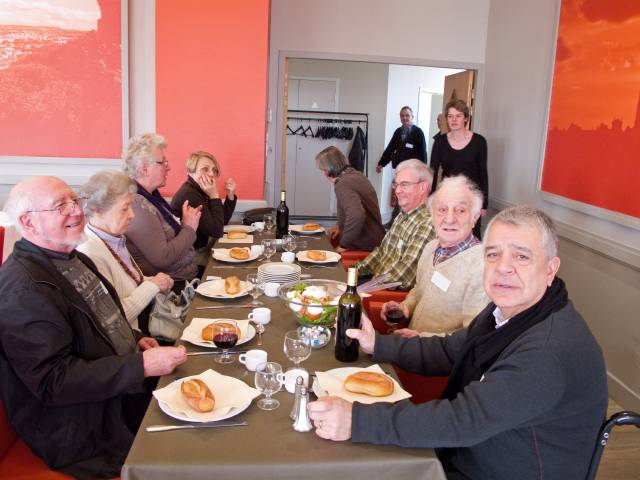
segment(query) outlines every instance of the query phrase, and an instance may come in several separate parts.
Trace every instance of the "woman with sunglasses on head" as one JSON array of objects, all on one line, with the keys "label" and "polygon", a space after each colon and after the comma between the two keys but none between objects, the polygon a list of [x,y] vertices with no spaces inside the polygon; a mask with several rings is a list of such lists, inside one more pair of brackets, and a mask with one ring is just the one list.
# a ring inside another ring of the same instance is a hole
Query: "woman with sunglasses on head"
[{"label": "woman with sunglasses on head", "polygon": [[[442,167],[442,176],[447,177],[459,175],[463,175],[479,186],[484,198],[481,215],[485,215],[488,202],[487,144],[486,139],[480,134],[473,132],[469,129],[470,112],[468,106],[464,101],[456,99],[448,102],[445,108],[445,115],[449,132],[445,135],[438,136],[434,142],[431,155],[431,167],[435,173],[431,192],[433,193],[437,186],[439,168]],[[481,239],[481,219],[478,220],[472,232],[477,238]]]},{"label": "woman with sunglasses on head", "polygon": [[180,216],[181,205],[186,201],[194,207],[202,206],[202,214],[197,231],[197,238],[193,246],[198,252],[198,263],[205,265],[208,259],[210,242],[223,236],[224,225],[228,223],[232,216],[237,202],[237,197],[235,193],[236,185],[232,178],[228,178],[225,182],[225,196],[224,203],[221,199],[217,181],[220,176],[220,167],[214,156],[206,151],[198,151],[191,154],[186,161],[187,179],[173,197],[171,205],[175,213]]}]

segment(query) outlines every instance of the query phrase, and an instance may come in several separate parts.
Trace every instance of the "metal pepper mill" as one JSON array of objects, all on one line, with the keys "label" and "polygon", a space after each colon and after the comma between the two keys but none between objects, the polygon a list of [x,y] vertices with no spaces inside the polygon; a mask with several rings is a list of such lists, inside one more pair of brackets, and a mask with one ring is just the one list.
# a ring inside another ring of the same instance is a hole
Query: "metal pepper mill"
[{"label": "metal pepper mill", "polygon": [[295,420],[297,413],[298,408],[300,399],[300,389],[303,385],[303,377],[299,375],[296,379],[294,394],[294,400],[293,407],[290,413],[290,419]]},{"label": "metal pepper mill", "polygon": [[296,417],[293,424],[293,430],[300,432],[306,432],[311,431],[313,427],[308,414],[307,408],[309,400],[309,395],[306,386],[302,385],[300,389],[300,400],[298,404],[297,412]]}]

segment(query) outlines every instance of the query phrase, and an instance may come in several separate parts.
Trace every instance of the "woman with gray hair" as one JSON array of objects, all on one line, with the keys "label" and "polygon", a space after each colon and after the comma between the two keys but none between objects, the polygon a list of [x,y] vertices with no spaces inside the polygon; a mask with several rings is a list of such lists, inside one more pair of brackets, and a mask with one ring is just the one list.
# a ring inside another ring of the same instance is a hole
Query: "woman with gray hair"
[{"label": "woman with gray hair", "polygon": [[337,242],[336,251],[341,252],[349,250],[356,250],[371,251],[380,244],[385,234],[381,221],[380,209],[375,191],[369,180],[361,173],[349,165],[347,158],[337,147],[329,146],[316,155],[316,164],[328,181],[333,184],[337,202],[337,225],[329,230],[330,238]]},{"label": "woman with gray hair", "polygon": [[127,249],[125,234],[134,216],[132,208],[133,195],[136,190],[135,182],[121,172],[110,170],[104,170],[93,175],[85,185],[81,187],[80,194],[85,200],[84,211],[87,221],[84,231],[87,239],[76,248],[88,256],[94,263],[102,275],[106,277],[116,290],[122,304],[127,320],[133,328],[146,331],[148,315],[140,315],[153,300],[158,292],[168,292],[174,284],[171,277],[163,273],[159,273],[152,277],[145,277]]},{"label": "woman with gray hair", "polygon": [[202,206],[192,208],[186,200],[182,206],[182,221],[175,217],[170,206],[163,198],[158,190],[165,185],[170,168],[164,153],[167,145],[163,137],[154,133],[144,133],[133,137],[130,141],[125,154],[124,163],[124,172],[137,183],[137,191],[134,195],[132,206],[135,216],[129,228],[127,236],[130,241],[130,251],[145,275],[154,275],[163,270],[176,281],[175,289],[179,289],[186,280],[191,280],[198,275],[198,267],[195,261],[194,244],[201,214]]}]

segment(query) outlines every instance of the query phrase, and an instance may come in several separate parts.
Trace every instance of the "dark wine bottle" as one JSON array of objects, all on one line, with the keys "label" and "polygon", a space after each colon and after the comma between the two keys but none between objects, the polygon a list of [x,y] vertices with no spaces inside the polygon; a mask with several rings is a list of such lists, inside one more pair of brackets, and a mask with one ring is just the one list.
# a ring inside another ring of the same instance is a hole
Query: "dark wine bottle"
[{"label": "dark wine bottle", "polygon": [[281,201],[276,211],[276,238],[280,240],[283,236],[288,234],[289,224],[289,210],[286,204],[286,191],[282,190],[281,193]]},{"label": "dark wine bottle", "polygon": [[351,338],[346,335],[346,329],[360,328],[361,318],[361,299],[357,292],[357,280],[358,276],[356,267],[351,267],[348,271],[347,288],[345,292],[340,298],[338,304],[335,352],[335,357],[338,361],[345,362],[352,362],[358,360],[359,348],[359,342]]}]

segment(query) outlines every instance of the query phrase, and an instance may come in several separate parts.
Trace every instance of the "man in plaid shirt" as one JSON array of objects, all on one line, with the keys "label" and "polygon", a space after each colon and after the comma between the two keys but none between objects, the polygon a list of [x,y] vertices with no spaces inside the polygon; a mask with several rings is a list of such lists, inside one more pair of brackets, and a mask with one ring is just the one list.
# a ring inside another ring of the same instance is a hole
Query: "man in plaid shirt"
[{"label": "man in plaid shirt", "polygon": [[431,169],[419,160],[411,159],[400,163],[396,169],[396,177],[392,185],[396,193],[401,212],[396,218],[380,245],[376,248],[362,261],[357,264],[360,275],[380,275],[386,273],[391,275],[385,282],[401,281],[400,290],[408,290],[412,288],[415,282],[418,261],[425,245],[435,237],[431,216],[426,206],[426,201],[432,184],[433,176]]}]

